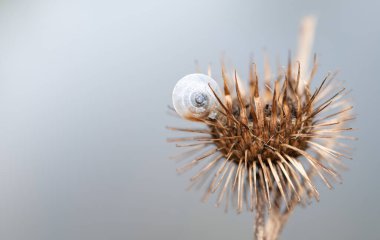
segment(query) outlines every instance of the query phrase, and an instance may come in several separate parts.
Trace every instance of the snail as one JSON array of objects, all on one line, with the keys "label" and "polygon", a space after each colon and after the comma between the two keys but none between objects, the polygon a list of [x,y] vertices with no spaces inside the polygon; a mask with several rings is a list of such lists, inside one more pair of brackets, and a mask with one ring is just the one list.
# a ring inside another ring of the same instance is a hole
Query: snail
[{"label": "snail", "polygon": [[217,113],[218,102],[213,92],[219,96],[220,92],[218,85],[215,80],[208,76],[203,74],[189,74],[179,80],[175,86],[173,91],[172,98],[173,103],[175,111],[183,118],[190,120],[196,120],[209,118],[214,119],[217,117]]}]

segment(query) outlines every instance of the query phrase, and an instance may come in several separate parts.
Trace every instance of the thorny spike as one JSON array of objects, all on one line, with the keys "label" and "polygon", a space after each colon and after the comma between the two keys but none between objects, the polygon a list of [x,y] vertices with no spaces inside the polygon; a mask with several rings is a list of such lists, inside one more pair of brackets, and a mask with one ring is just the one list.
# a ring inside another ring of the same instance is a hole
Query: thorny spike
[{"label": "thorny spike", "polygon": [[268,101],[269,101],[272,95],[271,88],[271,81],[272,75],[270,67],[269,58],[265,52],[264,54],[264,73],[265,87],[265,91],[264,95],[265,99],[263,100]]},{"label": "thorny spike", "polygon": [[222,65],[222,74],[224,89],[224,94],[227,108],[231,113],[232,111],[232,99],[231,94],[229,88],[228,81],[229,81],[226,73],[225,72],[225,68],[223,63]]}]

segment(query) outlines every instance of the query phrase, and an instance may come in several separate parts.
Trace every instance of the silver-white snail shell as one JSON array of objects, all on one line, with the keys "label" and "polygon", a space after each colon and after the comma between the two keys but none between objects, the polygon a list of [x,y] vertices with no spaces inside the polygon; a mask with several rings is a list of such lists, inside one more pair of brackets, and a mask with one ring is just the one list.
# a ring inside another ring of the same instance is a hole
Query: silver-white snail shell
[{"label": "silver-white snail shell", "polygon": [[193,120],[209,118],[215,119],[217,115],[217,108],[219,104],[212,90],[220,97],[220,91],[218,85],[215,80],[208,76],[203,74],[191,74],[186,76],[179,80],[175,86],[173,91],[172,98],[173,104],[176,111],[181,117],[189,120]]}]

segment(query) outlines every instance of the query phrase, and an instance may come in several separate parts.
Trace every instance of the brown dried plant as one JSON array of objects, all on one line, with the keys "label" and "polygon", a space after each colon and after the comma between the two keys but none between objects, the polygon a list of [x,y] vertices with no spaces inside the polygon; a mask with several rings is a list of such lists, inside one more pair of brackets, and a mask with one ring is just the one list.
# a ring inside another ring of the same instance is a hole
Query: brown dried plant
[{"label": "brown dried plant", "polygon": [[352,108],[347,97],[348,91],[335,80],[335,74],[328,74],[314,91],[310,88],[311,82],[317,72],[318,64],[315,56],[309,75],[307,69],[306,52],[310,51],[310,45],[313,29],[313,20],[309,18],[304,21],[299,53],[295,63],[289,57],[287,68],[279,70],[274,80],[267,60],[264,65],[264,83],[261,87],[255,64],[251,64],[249,74],[249,88],[244,88],[236,72],[230,76],[222,64],[223,94],[219,95],[212,89],[214,95],[218,103],[218,118],[201,118],[193,119],[204,125],[202,129],[169,127],[169,129],[195,134],[194,136],[168,139],[172,142],[187,142],[176,146],[189,148],[190,152],[200,154],[184,166],[177,170],[181,173],[203,163],[205,164],[191,179],[192,184],[208,182],[204,200],[208,198],[212,193],[216,193],[216,205],[218,206],[224,201],[227,209],[230,201],[239,214],[245,208],[255,213],[255,225],[254,238],[271,240],[278,238],[287,219],[297,205],[304,204],[313,198],[319,200],[319,195],[315,182],[317,175],[328,188],[332,188],[332,180],[340,182],[339,168],[344,168],[341,158],[349,158],[349,149],[345,142],[353,137],[345,135],[350,129],[346,124],[353,119]]}]

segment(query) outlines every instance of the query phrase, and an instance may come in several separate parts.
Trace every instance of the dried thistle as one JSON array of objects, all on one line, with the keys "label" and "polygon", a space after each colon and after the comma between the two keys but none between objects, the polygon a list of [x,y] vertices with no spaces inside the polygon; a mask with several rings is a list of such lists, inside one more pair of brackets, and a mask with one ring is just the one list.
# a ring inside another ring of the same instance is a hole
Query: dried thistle
[{"label": "dried thistle", "polygon": [[209,160],[191,180],[193,184],[209,182],[204,198],[205,200],[213,193],[217,193],[216,205],[218,206],[225,200],[227,210],[230,200],[239,214],[245,208],[256,212],[255,231],[255,239],[277,239],[285,221],[296,205],[304,203],[311,198],[320,199],[315,182],[314,175],[318,176],[328,188],[332,188],[331,180],[340,181],[339,168],[343,167],[342,158],[349,158],[344,139],[353,139],[346,132],[352,129],[346,126],[353,117],[351,112],[352,108],[347,98],[347,90],[334,80],[335,74],[328,74],[314,91],[310,86],[318,66],[315,56],[312,69],[307,78],[300,61],[292,62],[289,56],[287,67],[278,72],[276,78],[272,80],[269,64],[265,62],[264,86],[261,88],[255,64],[250,64],[249,81],[249,88],[244,88],[236,72],[231,76],[226,72],[226,68],[222,64],[223,94],[220,94],[217,83],[209,76],[198,74],[189,75],[179,81],[173,92],[173,102],[176,112],[183,118],[203,124],[205,128],[198,129],[188,128],[169,128],[173,130],[196,134],[189,137],[168,139],[172,142],[187,142],[176,146],[190,148],[190,152],[201,153],[184,166],[178,169],[180,173]]}]

